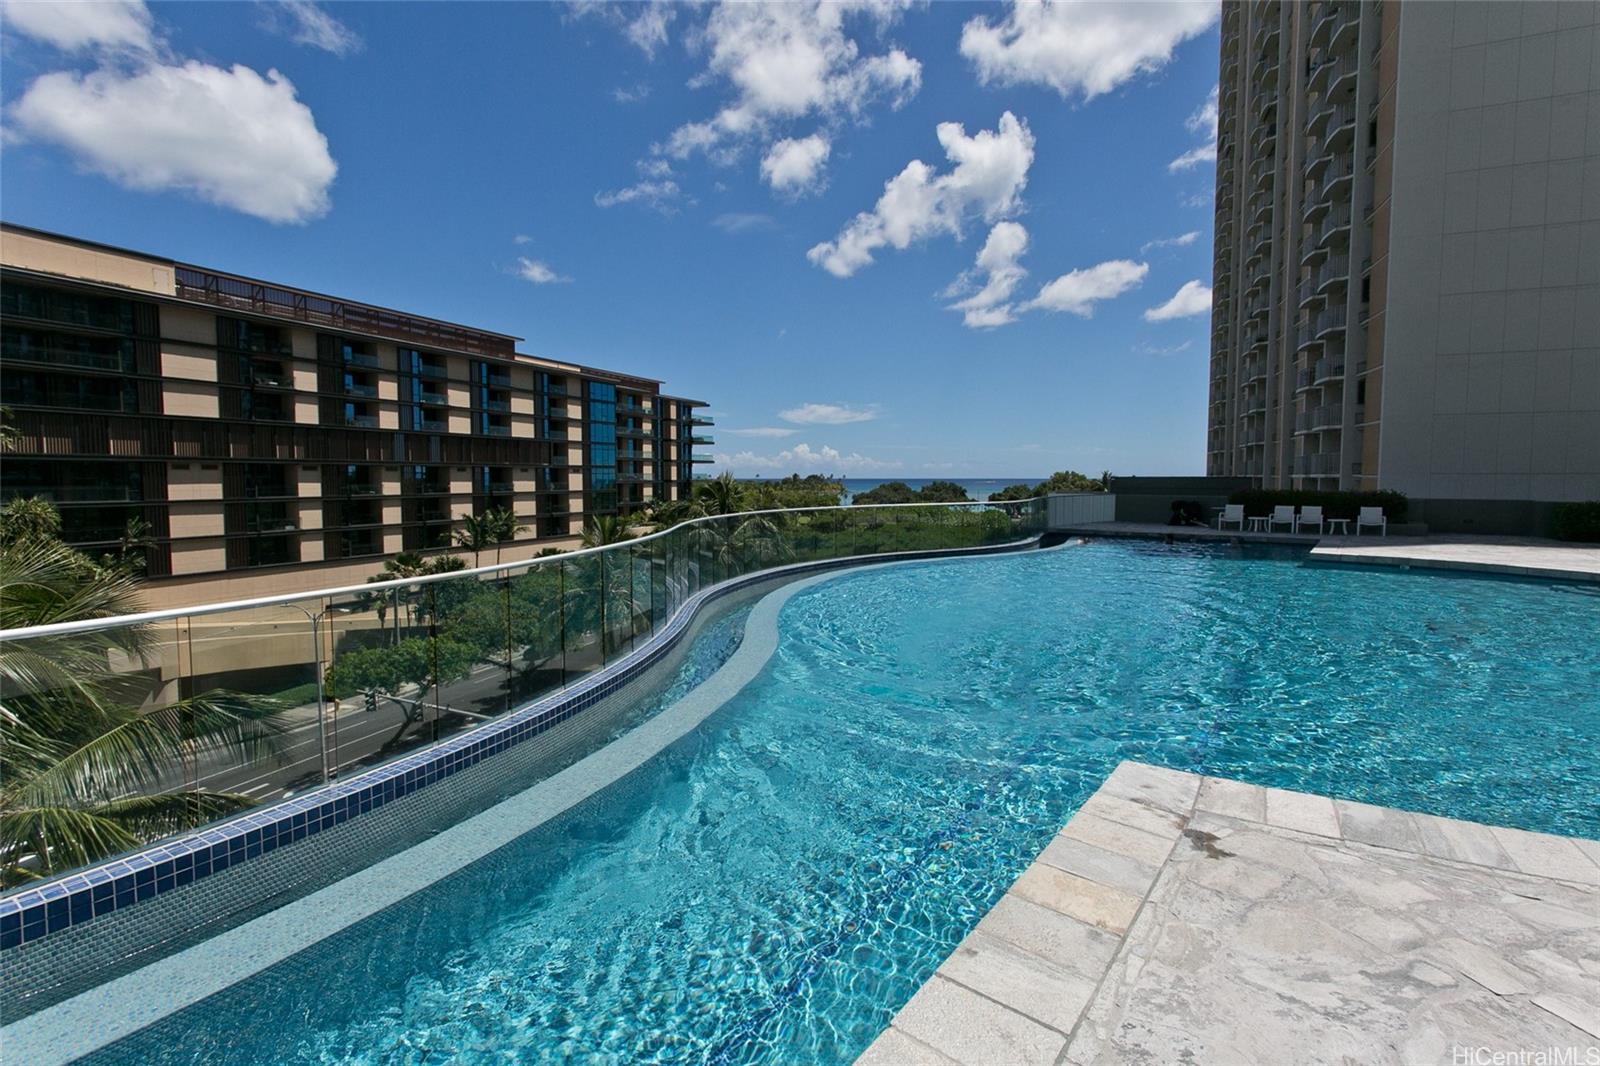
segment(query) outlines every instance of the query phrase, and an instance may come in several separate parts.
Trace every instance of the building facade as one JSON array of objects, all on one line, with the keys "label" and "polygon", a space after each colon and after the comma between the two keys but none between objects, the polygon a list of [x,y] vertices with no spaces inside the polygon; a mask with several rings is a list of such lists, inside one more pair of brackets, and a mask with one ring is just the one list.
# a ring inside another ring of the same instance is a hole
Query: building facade
[{"label": "building facade", "polygon": [[518,354],[516,338],[6,224],[0,231],[0,394],[13,434],[0,467],[0,495],[50,498],[62,513],[64,538],[92,554],[116,545],[134,519],[146,530],[146,598],[152,605],[238,598],[364,582],[393,553],[445,550],[463,519],[495,507],[511,509],[524,529],[497,553],[505,562],[576,543],[589,516],[633,513],[655,500],[687,497],[708,420],[697,401],[666,395],[655,380]]},{"label": "building facade", "polygon": [[1600,3],[1333,1],[1306,4],[1256,0],[1223,4],[1207,473],[1251,477],[1266,488],[1397,489],[1430,504],[1430,518],[1472,510],[1471,501],[1494,501],[1503,513],[1540,501],[1600,499]]}]

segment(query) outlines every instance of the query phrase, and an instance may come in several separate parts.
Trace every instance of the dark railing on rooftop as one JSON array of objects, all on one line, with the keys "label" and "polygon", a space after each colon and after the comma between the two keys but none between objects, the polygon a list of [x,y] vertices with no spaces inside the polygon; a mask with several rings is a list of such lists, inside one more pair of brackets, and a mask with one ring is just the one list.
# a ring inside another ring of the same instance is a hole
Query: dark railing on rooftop
[{"label": "dark railing on rooftop", "polygon": [[219,306],[472,353],[510,359],[514,357],[514,339],[447,323],[193,267],[180,265],[175,268],[176,296]]}]

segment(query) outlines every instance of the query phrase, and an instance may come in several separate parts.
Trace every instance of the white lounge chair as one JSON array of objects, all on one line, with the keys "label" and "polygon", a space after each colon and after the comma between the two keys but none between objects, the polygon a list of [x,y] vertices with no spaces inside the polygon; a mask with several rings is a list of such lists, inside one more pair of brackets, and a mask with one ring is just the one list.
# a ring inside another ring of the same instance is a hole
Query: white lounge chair
[{"label": "white lounge chair", "polygon": [[1296,527],[1295,508],[1291,505],[1276,505],[1269,519],[1267,528],[1270,533],[1280,524],[1288,526],[1292,533]]},{"label": "white lounge chair", "polygon": [[1323,534],[1325,522],[1322,506],[1307,505],[1301,507],[1295,523],[1295,532],[1314,524],[1318,534]]},{"label": "white lounge chair", "polygon": [[1387,532],[1387,520],[1381,507],[1360,507],[1356,522],[1356,535],[1360,535],[1362,527],[1376,526],[1380,529],[1381,535],[1386,536]]},{"label": "white lounge chair", "polygon": [[1241,533],[1244,529],[1245,521],[1244,506],[1240,504],[1226,504],[1216,520],[1219,532],[1226,523],[1236,523]]}]

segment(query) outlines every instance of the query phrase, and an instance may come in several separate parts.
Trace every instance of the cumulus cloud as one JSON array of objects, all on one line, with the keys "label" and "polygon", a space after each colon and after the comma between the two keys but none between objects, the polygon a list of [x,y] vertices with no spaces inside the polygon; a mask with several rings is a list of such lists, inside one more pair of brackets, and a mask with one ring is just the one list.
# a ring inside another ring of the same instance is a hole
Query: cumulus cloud
[{"label": "cumulus cloud", "polygon": [[1148,321],[1162,321],[1210,313],[1212,306],[1212,289],[1199,280],[1191,280],[1182,285],[1172,297],[1161,305],[1146,310],[1143,317]]},{"label": "cumulus cloud", "polygon": [[5,0],[0,9],[5,22],[12,30],[66,51],[90,49],[152,51],[155,46],[152,15],[142,0],[95,0],[88,2],[54,2],[50,0]]},{"label": "cumulus cloud", "polygon": [[977,16],[964,25],[959,51],[975,66],[981,83],[1002,85],[1039,84],[1052,88],[1064,97],[1080,96],[1086,100],[1111,91],[1136,76],[1157,71],[1169,62],[1177,45],[1205,31],[1219,16],[1218,4],[1180,0],[1121,3],[1086,0],[1014,0],[1006,16],[992,22],[988,16]]},{"label": "cumulus cloud", "polygon": [[176,189],[274,223],[301,223],[325,214],[330,206],[328,191],[338,170],[324,136],[288,78],[271,69],[265,76],[239,64],[227,69],[191,60],[181,65],[150,64],[132,71],[103,68],[84,75],[73,72],[49,73],[35,80],[10,109],[17,134],[63,147],[83,166],[127,187],[145,191]]},{"label": "cumulus cloud", "polygon": [[994,226],[977,256],[974,269],[963,274],[944,294],[947,299],[967,293],[948,307],[962,312],[964,324],[970,328],[993,328],[1015,321],[1015,309],[1010,301],[1012,293],[1027,274],[1018,261],[1028,248],[1028,233],[1021,224],[1011,221],[1001,221]]},{"label": "cumulus cloud", "polygon": [[785,139],[775,142],[768,150],[761,162],[761,173],[763,178],[775,192],[791,195],[800,195],[816,189],[820,183],[821,171],[829,156],[831,147],[827,138],[818,133],[799,139]]},{"label": "cumulus cloud", "polygon": [[861,6],[813,0],[806,2],[762,4],[731,1],[716,5],[695,40],[707,54],[707,68],[693,84],[727,83],[734,91],[733,100],[709,119],[680,126],[657,149],[680,159],[701,151],[726,160],[751,139],[765,139],[774,124],[813,116],[829,119],[858,115],[867,104],[885,98],[897,108],[920,88],[921,65],[896,46],[881,54],[863,56],[859,45],[846,31],[846,18],[866,13],[882,27],[892,22],[906,5],[902,2]]},{"label": "cumulus cloud", "polygon": [[878,416],[879,406],[874,404],[859,408],[840,404],[806,403],[779,413],[784,421],[800,424],[814,424],[837,425],[870,421]]},{"label": "cumulus cloud", "polygon": [[518,257],[516,273],[521,278],[534,284],[565,283],[569,282],[572,278],[560,275],[545,262],[525,257]]},{"label": "cumulus cloud", "polygon": [[1197,241],[1200,235],[1200,231],[1190,231],[1174,237],[1151,240],[1141,246],[1140,253],[1145,254],[1154,249],[1170,247],[1180,247],[1192,245]]},{"label": "cumulus cloud", "polygon": [[1185,120],[1185,126],[1191,133],[1205,138],[1203,143],[1186,151],[1168,164],[1168,170],[1174,172],[1190,169],[1203,163],[1215,161],[1217,152],[1218,102],[1218,88],[1214,86],[1203,104]]},{"label": "cumulus cloud", "polygon": [[899,250],[939,234],[959,235],[965,220],[976,214],[991,223],[1015,212],[1034,156],[1034,138],[1026,123],[1007,111],[1001,117],[996,131],[982,130],[969,137],[960,123],[948,122],[939,124],[936,135],[953,167],[941,175],[920,160],[913,160],[886,185],[873,211],[859,213],[833,240],[820,243],[808,251],[808,259],[838,277],[848,277],[872,262],[874,253],[886,245]]},{"label": "cumulus cloud", "polygon": [[264,23],[268,29],[282,34],[296,43],[342,56],[359,51],[363,46],[362,37],[310,0],[277,0],[266,7]]},{"label": "cumulus cloud", "polygon": [[799,430],[790,428],[778,427],[751,427],[747,428],[730,429],[724,428],[719,429],[720,434],[758,438],[784,438],[797,434]]},{"label": "cumulus cloud", "polygon": [[1148,271],[1148,265],[1127,260],[1112,260],[1084,269],[1073,270],[1046,284],[1026,307],[1055,312],[1066,312],[1086,318],[1092,317],[1095,304],[1116,297],[1141,284]]},{"label": "cumulus cloud", "polygon": [[745,470],[749,469],[815,473],[867,473],[898,469],[902,464],[898,461],[882,460],[868,457],[856,452],[844,453],[826,444],[815,449],[802,441],[791,448],[772,455],[760,455],[746,450],[733,454],[717,453],[713,458],[719,466],[732,470]]}]

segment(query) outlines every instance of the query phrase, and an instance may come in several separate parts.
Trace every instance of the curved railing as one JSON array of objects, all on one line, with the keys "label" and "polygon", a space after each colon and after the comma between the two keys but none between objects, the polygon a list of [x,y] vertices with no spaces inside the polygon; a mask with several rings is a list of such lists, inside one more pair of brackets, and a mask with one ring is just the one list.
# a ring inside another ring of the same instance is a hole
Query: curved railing
[{"label": "curved railing", "polygon": [[[696,519],[637,539],[529,560],[306,593],[0,631],[0,727],[8,747],[5,824],[22,827],[0,835],[0,857],[9,887],[36,873],[51,875],[423,749],[569,686],[643,646],[704,588],[788,564],[1021,543],[1039,535],[1047,524],[1044,499],[997,504],[916,504],[775,510]],[[95,824],[92,847],[70,822]]]}]

